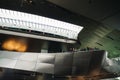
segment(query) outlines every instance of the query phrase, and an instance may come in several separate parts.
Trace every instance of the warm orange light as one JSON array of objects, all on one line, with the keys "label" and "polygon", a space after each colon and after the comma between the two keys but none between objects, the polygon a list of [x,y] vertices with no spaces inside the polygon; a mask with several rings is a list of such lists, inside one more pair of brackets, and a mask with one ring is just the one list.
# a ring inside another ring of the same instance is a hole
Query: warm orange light
[{"label": "warm orange light", "polygon": [[5,40],[2,46],[2,48],[3,48],[7,50],[13,50],[21,52],[25,52],[27,49],[27,44],[25,40],[16,38],[10,38],[6,40]]}]

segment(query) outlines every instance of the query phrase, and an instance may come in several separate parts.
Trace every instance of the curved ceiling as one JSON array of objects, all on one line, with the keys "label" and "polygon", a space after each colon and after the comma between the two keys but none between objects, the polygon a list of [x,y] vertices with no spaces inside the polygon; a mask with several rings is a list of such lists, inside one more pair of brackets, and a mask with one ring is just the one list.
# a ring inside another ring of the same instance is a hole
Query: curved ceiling
[{"label": "curved ceiling", "polygon": [[120,22],[119,24],[120,18],[120,5],[119,7],[120,0],[47,0],[49,1],[64,8],[76,13],[84,16],[89,18],[100,22],[108,26],[110,26],[116,28],[120,30],[120,26],[119,28]]},{"label": "curved ceiling", "polygon": [[[79,35],[82,44],[81,48],[90,47],[97,47],[101,49],[108,50],[111,54],[108,55],[111,57],[113,57],[120,56],[120,35],[120,26],[119,28],[120,22],[119,24],[120,18],[120,5],[119,7],[120,0],[0,0],[0,8],[10,9],[25,12],[35,14],[48,17],[53,18],[64,21],[72,23],[83,26],[85,27]],[[27,1],[32,1],[32,3],[26,2]]]},{"label": "curved ceiling", "polygon": [[81,15],[88,18],[89,19],[93,20],[99,23],[101,23],[101,25],[89,25],[86,22],[87,26],[80,34],[80,39],[82,44],[81,48],[90,47],[95,48],[95,47],[109,51],[109,57],[115,57],[120,56],[120,38],[120,9],[120,5],[119,7],[120,0],[48,0],[48,1],[64,8],[79,15]]}]

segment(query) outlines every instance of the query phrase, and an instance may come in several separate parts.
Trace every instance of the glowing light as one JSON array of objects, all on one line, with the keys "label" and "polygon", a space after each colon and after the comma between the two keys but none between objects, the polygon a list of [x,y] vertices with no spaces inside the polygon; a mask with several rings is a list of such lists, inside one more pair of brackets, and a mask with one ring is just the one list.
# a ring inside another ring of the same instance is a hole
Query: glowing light
[{"label": "glowing light", "polygon": [[83,27],[76,25],[68,23],[61,21],[60,21],[53,19],[49,18],[36,15],[26,13],[15,11],[3,9],[0,9],[0,26],[5,26],[15,28],[19,28],[24,29],[37,31],[42,32],[53,34],[65,37],[72,39],[75,39],[76,40],[79,33],[83,28]]},{"label": "glowing light", "polygon": [[27,44],[24,40],[15,38],[10,38],[6,40],[5,40],[2,46],[3,49],[14,51],[13,50],[20,52],[25,52],[27,49]]}]

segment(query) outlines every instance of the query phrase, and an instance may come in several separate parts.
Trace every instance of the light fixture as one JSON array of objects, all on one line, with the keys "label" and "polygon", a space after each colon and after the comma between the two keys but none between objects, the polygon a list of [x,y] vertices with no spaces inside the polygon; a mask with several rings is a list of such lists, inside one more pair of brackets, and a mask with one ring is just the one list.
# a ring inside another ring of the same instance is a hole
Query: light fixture
[{"label": "light fixture", "polygon": [[52,34],[58,35],[61,36],[69,38],[67,39],[72,39],[77,40],[77,37],[79,33],[83,28],[83,27],[69,23],[53,19],[41,16],[30,14],[22,12],[15,11],[11,10],[4,9],[0,9],[0,26],[6,26],[11,28],[15,28],[24,29],[36,31],[41,32]]}]

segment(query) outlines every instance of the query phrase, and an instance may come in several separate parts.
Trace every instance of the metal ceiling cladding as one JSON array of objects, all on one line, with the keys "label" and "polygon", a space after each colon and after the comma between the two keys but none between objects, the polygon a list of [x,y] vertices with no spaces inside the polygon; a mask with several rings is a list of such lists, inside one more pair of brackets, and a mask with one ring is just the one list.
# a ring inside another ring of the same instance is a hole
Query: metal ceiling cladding
[{"label": "metal ceiling cladding", "polygon": [[0,58],[0,67],[5,68],[13,68],[13,70],[16,63],[18,61],[16,60],[4,58]]},{"label": "metal ceiling cladding", "polygon": [[70,75],[71,75],[72,69],[72,68],[73,54],[71,53],[62,53],[64,54],[59,53],[57,55],[56,53],[55,62],[55,74],[58,75],[67,75],[65,74]]},{"label": "metal ceiling cladding", "polygon": [[22,54],[19,58],[19,60],[27,61],[36,62],[37,61],[38,53],[30,53],[32,54],[28,53],[22,53]]},{"label": "metal ceiling cladding", "polygon": [[[22,52],[17,52],[16,54],[16,52],[4,51],[0,51],[0,58],[4,58],[13,59],[17,60],[22,54],[19,54]],[[12,54],[11,55],[11,53],[12,53]]]},{"label": "metal ceiling cladding", "polygon": [[73,65],[73,69],[72,74],[75,75],[82,74],[80,75],[84,74],[88,74],[89,66],[91,63],[90,62],[92,54],[89,52],[76,52],[75,54],[74,52]]},{"label": "metal ceiling cladding", "polygon": [[31,71],[35,71],[36,62],[30,61],[21,60],[17,60],[16,65],[15,63],[14,69],[22,70]]},{"label": "metal ceiling cladding", "polygon": [[46,73],[46,72],[50,74],[54,74],[55,62],[55,54],[51,54],[43,53],[44,54],[40,54],[39,53],[37,62],[36,67],[36,72],[42,73]]},{"label": "metal ceiling cladding", "polygon": [[[20,52],[4,51],[0,51],[0,67],[5,68],[10,68],[19,70],[32,71],[32,72],[45,73],[59,75],[86,75],[93,71],[95,70],[93,69],[99,69],[99,73],[102,67],[103,68],[107,70],[109,71],[108,68],[111,67],[107,61],[109,61],[106,58],[106,51],[93,51],[89,52],[85,51],[74,52],[58,53],[36,53]],[[112,68],[114,68],[112,72],[114,72],[114,70],[116,66],[112,65]],[[115,64],[112,60],[110,61]],[[119,66],[118,63],[117,66]],[[107,69],[106,68],[107,66]]]},{"label": "metal ceiling cladding", "polygon": [[43,54],[39,54],[38,57],[38,63],[49,63],[54,64],[55,60],[55,54],[51,53],[53,54],[49,54],[45,53]]},{"label": "metal ceiling cladding", "polygon": [[36,71],[34,72],[45,73],[54,74],[54,68],[55,68],[54,64],[44,63],[37,63],[36,67]]}]

